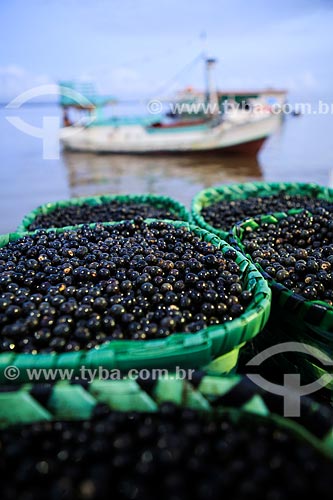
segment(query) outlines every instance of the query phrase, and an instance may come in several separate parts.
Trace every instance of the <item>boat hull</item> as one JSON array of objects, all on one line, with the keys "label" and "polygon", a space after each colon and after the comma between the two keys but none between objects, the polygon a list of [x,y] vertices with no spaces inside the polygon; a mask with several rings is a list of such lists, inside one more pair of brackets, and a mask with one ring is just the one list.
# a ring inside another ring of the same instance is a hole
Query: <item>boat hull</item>
[{"label": "boat hull", "polygon": [[266,137],[246,142],[232,146],[226,147],[224,149],[225,152],[228,153],[255,155],[257,154],[263,145],[266,140],[267,140],[268,136]]},{"label": "boat hull", "polygon": [[280,116],[270,114],[259,118],[255,117],[239,122],[234,122],[226,120],[216,126],[211,126],[207,124],[195,126],[183,127],[181,129],[144,127],[139,125],[127,126],[113,126],[67,127],[60,130],[60,139],[65,149],[74,151],[102,153],[125,154],[171,154],[205,152],[222,152],[255,155],[269,135],[277,129],[280,123]]}]

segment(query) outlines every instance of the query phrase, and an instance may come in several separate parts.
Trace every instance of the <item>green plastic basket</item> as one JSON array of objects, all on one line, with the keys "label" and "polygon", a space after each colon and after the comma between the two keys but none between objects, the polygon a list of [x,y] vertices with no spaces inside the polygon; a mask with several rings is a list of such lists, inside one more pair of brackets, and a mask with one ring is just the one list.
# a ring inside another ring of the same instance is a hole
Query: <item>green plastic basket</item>
[{"label": "green plastic basket", "polygon": [[[272,290],[272,306],[270,318],[267,327],[271,332],[271,341],[296,341],[319,349],[321,353],[329,358],[323,364],[318,360],[296,356],[297,362],[306,374],[315,378],[325,373],[333,373],[333,307],[321,300],[307,300],[302,296],[289,290],[281,284],[277,282],[264,271],[259,264],[255,264],[268,282]],[[279,213],[257,217],[253,219],[249,219],[234,226],[229,237],[230,244],[242,252],[248,258],[252,260],[250,255],[246,253],[243,243],[244,234],[247,228],[255,229],[262,223],[276,224],[280,220],[302,210],[292,210],[287,213]],[[326,387],[333,389],[333,379]],[[265,339],[261,340],[265,343]]]},{"label": "green plastic basket", "polygon": [[[227,240],[230,232],[215,228],[206,222],[201,213],[203,208],[219,201],[231,201],[241,199],[246,199],[252,197],[268,197],[283,192],[293,195],[301,195],[308,196],[319,199],[323,199],[333,201],[333,190],[316,184],[302,183],[270,183],[259,182],[255,183],[248,183],[225,185],[206,189],[198,193],[194,198],[192,202],[192,213],[193,221],[199,226],[217,235],[221,238]],[[257,214],[260,215],[260,210]]]},{"label": "green plastic basket", "polygon": [[194,409],[203,412],[228,413],[235,418],[247,416],[251,420],[271,419],[279,426],[291,430],[322,453],[332,458],[333,448],[332,412],[308,399],[302,402],[300,418],[284,418],[272,409],[271,395],[262,391],[247,379],[239,376],[220,377],[197,372],[192,380],[181,380],[170,377],[160,377],[155,380],[123,380],[111,381],[95,380],[89,384],[73,383],[63,381],[52,384],[26,384],[14,389],[2,386],[0,394],[0,427],[5,428],[12,425],[27,424],[40,421],[79,420],[91,418],[96,405],[103,403],[112,410],[124,412],[156,412],[162,403],[171,402],[178,406]]},{"label": "green plastic basket", "polygon": [[[257,335],[264,327],[269,317],[271,300],[271,292],[267,283],[253,264],[238,251],[236,261],[240,267],[246,288],[253,292],[253,298],[242,315],[232,321],[219,325],[210,326],[196,333],[176,333],[165,339],[142,341],[122,340],[109,342],[101,345],[98,349],[83,350],[72,353],[56,354],[19,354],[8,352],[0,354],[0,383],[8,382],[5,370],[8,366],[14,366],[19,370],[20,376],[15,379],[15,383],[28,380],[27,369],[34,368],[67,368],[79,371],[80,367],[84,365],[91,368],[103,366],[109,369],[117,369],[125,371],[135,368],[171,368],[177,366],[192,368],[203,367],[209,365],[212,372],[225,373],[231,371],[237,364],[239,350],[245,342]],[[166,221],[176,227],[185,227],[204,240],[220,248],[224,253],[232,247],[212,234],[191,224],[180,221]],[[0,237],[0,247],[25,235],[34,233],[11,233]],[[154,222],[156,219],[147,219],[147,223]],[[108,226],[118,224],[114,223],[104,223]],[[55,232],[64,232],[62,227]],[[94,227],[94,223],[89,226]]]},{"label": "green plastic basket", "polygon": [[[184,205],[177,201],[167,196],[150,194],[134,195],[112,195],[106,194],[106,195],[87,197],[74,198],[67,200],[63,200],[42,205],[25,215],[17,230],[19,232],[29,231],[29,227],[35,220],[37,216],[46,215],[59,208],[64,208],[70,206],[77,206],[88,205],[92,206],[97,205],[102,205],[109,202],[118,201],[124,204],[148,204],[152,206],[169,210],[177,216],[177,220],[182,220],[187,222],[191,222],[191,215]],[[102,222],[113,222],[111,221],[99,221]]]},{"label": "green plastic basket", "polygon": [[[261,268],[259,264],[255,264],[268,282],[273,292],[273,303],[279,303],[287,313],[291,312],[296,319],[307,325],[316,329],[312,331],[321,335],[328,340],[333,340],[333,307],[328,305],[326,302],[318,300],[307,300],[302,296],[289,290],[284,286],[273,279]],[[270,215],[264,215],[253,219],[249,219],[234,226],[230,234],[230,242],[248,258],[252,261],[251,256],[246,252],[242,242],[244,234],[249,227],[253,229],[257,228],[262,223],[277,224],[279,220],[299,212],[302,210],[292,210],[287,213],[277,213]],[[304,333],[311,331],[310,327],[310,331],[305,329]]]}]

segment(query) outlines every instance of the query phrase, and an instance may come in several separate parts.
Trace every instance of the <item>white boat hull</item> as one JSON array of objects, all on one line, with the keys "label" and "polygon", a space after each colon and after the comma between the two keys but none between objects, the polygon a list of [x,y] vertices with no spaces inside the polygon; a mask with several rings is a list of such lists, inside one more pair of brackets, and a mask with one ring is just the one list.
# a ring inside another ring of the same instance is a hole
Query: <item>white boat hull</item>
[{"label": "white boat hull", "polygon": [[277,129],[280,123],[280,116],[268,113],[263,116],[232,117],[215,126],[202,125],[172,128],[146,127],[139,125],[124,125],[116,126],[112,125],[84,127],[80,126],[63,127],[60,132],[60,139],[64,148],[69,150],[108,153],[144,154],[153,153],[183,153],[212,151],[225,149],[230,151],[238,149],[246,151],[248,144],[248,152],[256,153],[265,139]]}]

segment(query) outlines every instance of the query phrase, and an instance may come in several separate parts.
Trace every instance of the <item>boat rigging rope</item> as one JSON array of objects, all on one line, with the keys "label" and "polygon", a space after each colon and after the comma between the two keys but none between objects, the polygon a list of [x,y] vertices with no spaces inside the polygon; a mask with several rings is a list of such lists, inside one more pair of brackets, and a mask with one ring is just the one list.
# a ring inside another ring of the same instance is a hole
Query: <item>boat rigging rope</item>
[{"label": "boat rigging rope", "polygon": [[196,55],[194,59],[192,60],[186,65],[176,74],[161,86],[152,94],[155,95],[159,95],[170,88],[172,84],[176,83],[179,78],[185,73],[186,73],[200,61],[202,61],[203,57],[204,56],[202,52],[200,54]]}]

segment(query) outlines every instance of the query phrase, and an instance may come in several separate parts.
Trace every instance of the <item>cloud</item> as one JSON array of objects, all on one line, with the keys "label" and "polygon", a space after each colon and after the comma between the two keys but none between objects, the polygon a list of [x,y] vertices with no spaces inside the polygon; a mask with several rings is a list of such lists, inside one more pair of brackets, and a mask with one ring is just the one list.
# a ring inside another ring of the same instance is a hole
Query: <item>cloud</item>
[{"label": "cloud", "polygon": [[0,76],[3,77],[21,78],[25,76],[26,72],[23,68],[17,65],[13,64],[2,67],[0,67]]},{"label": "cloud", "polygon": [[50,83],[54,83],[52,79],[49,75],[41,73],[39,74],[34,74],[30,72],[25,68],[19,65],[14,64],[10,64],[5,66],[0,66],[0,98],[4,101],[9,101],[21,93],[36,86]]},{"label": "cloud", "polygon": [[105,95],[109,95],[109,94],[123,98],[130,98],[149,95],[153,88],[161,84],[159,78],[153,81],[138,70],[125,66],[120,66],[112,68],[103,66],[82,72],[77,79],[80,81],[89,81],[95,83],[96,88],[99,93]]},{"label": "cloud", "polygon": [[[159,79],[153,80],[148,78],[139,71],[129,67],[123,66],[112,68],[106,66],[92,69],[87,69],[78,74],[73,80],[83,82],[92,82],[95,86],[98,93],[105,95],[110,95],[119,96],[123,98],[130,98],[150,95],[151,89],[161,84]],[[53,83],[58,83],[50,75],[43,73],[34,74],[22,66],[13,63],[5,66],[0,66],[0,100],[5,103],[8,102],[23,92],[37,86]],[[65,80],[71,78],[62,78]]]}]

